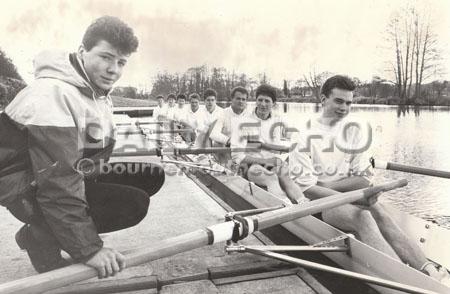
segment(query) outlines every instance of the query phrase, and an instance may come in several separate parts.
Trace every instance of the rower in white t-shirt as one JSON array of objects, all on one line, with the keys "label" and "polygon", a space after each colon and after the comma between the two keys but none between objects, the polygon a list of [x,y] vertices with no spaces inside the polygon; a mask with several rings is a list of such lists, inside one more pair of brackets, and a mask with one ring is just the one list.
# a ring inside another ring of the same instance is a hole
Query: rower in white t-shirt
[{"label": "rower in white t-shirt", "polygon": [[190,143],[195,141],[196,135],[196,131],[201,120],[200,116],[201,116],[203,112],[201,108],[199,103],[200,97],[197,93],[191,93],[189,97],[190,106],[176,117],[177,121],[182,125],[182,128],[193,130],[191,133],[183,133],[182,136],[186,142]]},{"label": "rower in white t-shirt", "polygon": [[276,100],[276,89],[268,85],[262,84],[256,90],[256,107],[252,113],[238,118],[233,122],[231,130],[230,142],[232,148],[243,148],[250,147],[248,143],[257,141],[262,150],[259,152],[232,152],[232,161],[239,165],[243,175],[256,184],[267,187],[268,191],[281,199],[287,203],[298,203],[306,200],[301,190],[290,178],[288,164],[279,158],[279,153],[284,152],[285,154],[289,152],[289,146],[283,146],[281,138],[285,124],[281,118],[273,113],[272,109]]},{"label": "rower in white t-shirt", "polygon": [[176,102],[176,95],[172,93],[170,93],[167,97],[167,105],[166,109],[165,114],[161,119],[174,120],[175,113],[177,108],[176,105],[175,100]]},{"label": "rower in white t-shirt", "polygon": [[211,132],[210,137],[212,140],[223,145],[228,146],[230,145],[230,136],[233,130],[238,131],[238,123],[240,119],[248,114],[246,108],[247,104],[248,92],[246,88],[240,87],[235,87],[231,93],[231,106],[223,110],[221,116],[217,120]]},{"label": "rower in white t-shirt", "polygon": [[196,127],[197,135],[195,143],[196,147],[203,148],[212,146],[209,136],[215,123],[222,114],[223,110],[221,107],[217,106],[216,101],[217,94],[215,90],[211,89],[206,89],[203,95],[205,103],[205,107],[201,109],[199,115],[195,118],[197,118]]},{"label": "rower in white t-shirt", "polygon": [[187,112],[187,108],[185,107],[186,99],[186,95],[182,94],[178,94],[176,99],[177,105],[173,115],[173,120],[178,121],[176,122],[181,122],[181,121],[186,119]]},{"label": "rower in white t-shirt", "polygon": [[158,95],[156,98],[158,103],[157,107],[155,107],[153,111],[153,115],[152,115],[155,120],[162,120],[166,115],[166,106],[164,103],[164,96],[162,95]]},{"label": "rower in white t-shirt", "polygon": [[[363,132],[365,125],[353,123],[345,119],[350,111],[353,100],[353,92],[357,87],[348,76],[336,75],[326,80],[321,89],[322,112],[319,118],[312,120],[308,130],[300,132],[296,147],[292,148],[289,157],[290,170],[292,179],[302,187],[305,194],[308,198],[315,199],[364,188],[371,184],[364,172],[370,161],[361,160],[371,141],[371,132]],[[426,256],[415,241],[405,234],[395,222],[381,203],[377,202],[378,195],[352,204],[344,205],[323,211],[321,215],[324,221],[343,230],[356,232],[359,239],[365,243],[397,260],[405,262],[415,269],[420,270],[438,280],[448,279],[448,273],[427,260]]]}]

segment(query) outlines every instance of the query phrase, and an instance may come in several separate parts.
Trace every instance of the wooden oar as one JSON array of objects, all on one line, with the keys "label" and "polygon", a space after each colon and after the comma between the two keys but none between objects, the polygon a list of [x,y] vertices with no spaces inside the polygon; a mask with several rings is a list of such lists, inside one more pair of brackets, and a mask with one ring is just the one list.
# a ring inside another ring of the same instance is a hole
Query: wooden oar
[{"label": "wooden oar", "polygon": [[207,163],[193,162],[173,160],[165,159],[163,160],[161,160],[161,162],[166,163],[182,164],[186,164],[198,166],[209,166],[211,165]]},{"label": "wooden oar", "polygon": [[323,271],[347,277],[359,280],[373,284],[401,291],[405,293],[424,294],[439,294],[438,292],[432,291],[425,289],[409,285],[386,279],[371,276],[358,273],[313,262],[296,258],[286,255],[264,250],[259,250],[248,246],[245,251],[263,256],[272,258],[287,262],[311,269]]},{"label": "wooden oar", "polygon": [[184,161],[166,160],[161,160],[162,163],[170,163],[183,166],[192,168],[196,169],[200,169],[215,172],[224,172],[225,170],[222,166],[221,169],[216,169],[208,166],[202,165],[192,164],[194,163]]},{"label": "wooden oar", "polygon": [[116,152],[112,153],[111,157],[138,156],[155,156],[172,155],[197,154],[213,154],[218,153],[241,152],[258,152],[260,148],[240,148],[218,147],[210,147],[208,148],[171,148],[157,149],[159,148],[144,150],[138,150],[130,152]]},{"label": "wooden oar", "polygon": [[[302,204],[279,209],[240,219],[240,225],[238,229],[238,235],[242,238],[255,231],[261,230],[328,209],[370,197],[381,192],[390,190],[408,185],[406,180],[399,180],[359,190],[339,194]],[[205,246],[230,240],[234,237],[236,221],[228,221],[164,240],[136,250],[125,255],[127,267],[134,266],[147,262]],[[0,285],[0,294],[23,294],[40,293],[97,276],[97,270],[83,264],[76,264],[67,267],[41,274],[17,280]]]},{"label": "wooden oar", "polygon": [[131,135],[140,134],[138,135],[147,134],[159,134],[170,133],[168,134],[177,133],[191,133],[195,131],[191,129],[181,129],[167,130],[163,130],[145,129],[141,128],[140,130],[133,130],[121,132],[117,132],[117,135]]},{"label": "wooden oar", "polygon": [[390,162],[379,160],[375,160],[375,158],[371,157],[370,160],[372,167],[379,169],[398,171],[411,173],[431,176],[445,178],[450,179],[450,172],[446,171],[430,169],[426,168],[406,165]]},{"label": "wooden oar", "polygon": [[145,125],[156,125],[154,124],[161,125],[165,123],[161,121],[142,122],[138,121],[136,121],[135,124],[136,126]]},{"label": "wooden oar", "polygon": [[129,126],[134,125],[138,126],[143,125],[161,125],[165,123],[161,121],[159,121],[143,122],[137,121],[135,122],[119,122],[114,124],[117,126]]},{"label": "wooden oar", "polygon": [[289,149],[292,147],[288,146],[278,145],[277,144],[263,143],[259,141],[249,140],[248,140],[247,144],[249,145],[247,146],[257,147],[263,150],[265,150],[273,152],[288,153],[292,150]]}]

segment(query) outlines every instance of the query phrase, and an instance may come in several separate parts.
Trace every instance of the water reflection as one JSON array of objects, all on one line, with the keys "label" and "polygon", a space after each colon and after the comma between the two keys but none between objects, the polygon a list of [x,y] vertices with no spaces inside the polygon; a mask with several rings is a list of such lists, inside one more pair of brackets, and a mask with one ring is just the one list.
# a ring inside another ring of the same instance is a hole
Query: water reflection
[{"label": "water reflection", "polygon": [[[422,108],[430,108],[428,107],[423,107],[419,105],[398,105],[397,108],[397,117],[404,116],[410,113],[410,108],[412,108],[414,112],[414,115],[418,117],[419,115],[420,117],[420,112]],[[430,109],[430,111],[435,111],[432,109]]]},{"label": "water reflection", "polygon": [[407,112],[409,115],[409,105],[398,105],[397,110],[397,117],[399,117],[403,115],[404,116],[405,116]]},{"label": "water reflection", "polygon": [[419,105],[415,105],[414,108],[414,112],[415,116],[419,116],[420,114],[420,106]]}]

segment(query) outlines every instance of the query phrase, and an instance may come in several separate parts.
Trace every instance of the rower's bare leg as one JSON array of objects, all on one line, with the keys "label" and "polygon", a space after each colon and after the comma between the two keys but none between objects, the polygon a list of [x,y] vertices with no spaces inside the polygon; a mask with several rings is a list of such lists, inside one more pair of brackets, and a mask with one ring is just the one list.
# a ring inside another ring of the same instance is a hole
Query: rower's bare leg
[{"label": "rower's bare leg", "polygon": [[248,170],[247,175],[248,179],[256,184],[266,186],[268,191],[269,192],[281,198],[287,197],[285,193],[280,186],[277,175],[273,172],[269,171],[262,166],[258,164],[252,164]]},{"label": "rower's bare leg", "polygon": [[291,179],[290,178],[288,172],[286,175],[283,171],[279,174],[278,178],[280,186],[287,195],[288,198],[294,203],[300,203],[305,198],[304,194],[299,186]]},{"label": "rower's bare leg", "polygon": [[347,204],[328,210],[322,212],[322,217],[325,222],[345,231],[355,231],[358,235],[361,241],[386,254],[395,259],[400,261],[400,259],[394,250],[384,238],[379,229],[377,224],[370,211],[362,209],[356,206],[349,204]]},{"label": "rower's bare leg", "polygon": [[400,258],[414,268],[419,270],[427,261],[426,256],[417,244],[405,234],[389,215],[381,203],[378,202],[370,207],[370,211],[375,220],[376,221],[381,232],[384,237],[389,243]]}]

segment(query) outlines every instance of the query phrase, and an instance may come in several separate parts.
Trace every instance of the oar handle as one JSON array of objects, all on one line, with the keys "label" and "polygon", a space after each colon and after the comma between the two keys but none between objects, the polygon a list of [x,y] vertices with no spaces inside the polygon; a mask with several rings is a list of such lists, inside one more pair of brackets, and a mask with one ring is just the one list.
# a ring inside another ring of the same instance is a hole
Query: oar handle
[{"label": "oar handle", "polygon": [[379,160],[372,157],[370,160],[372,167],[379,169],[383,169],[411,173],[431,176],[445,178],[450,179],[450,172],[447,171],[437,170],[426,168],[406,165],[390,162]]},{"label": "oar handle", "polygon": [[406,186],[409,182],[405,179],[400,179],[402,180],[391,181],[393,182],[388,182],[383,184],[370,187],[363,189],[364,197],[367,198],[374,196],[376,194],[383,192]]}]

